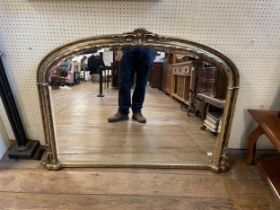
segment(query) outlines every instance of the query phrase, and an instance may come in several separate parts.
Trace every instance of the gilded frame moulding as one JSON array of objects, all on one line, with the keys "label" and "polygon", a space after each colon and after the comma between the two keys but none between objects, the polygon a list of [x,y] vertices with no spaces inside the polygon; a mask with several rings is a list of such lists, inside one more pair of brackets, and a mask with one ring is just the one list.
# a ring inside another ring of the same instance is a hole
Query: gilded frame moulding
[{"label": "gilded frame moulding", "polygon": [[[64,167],[119,167],[152,168],[178,168],[201,169],[209,169],[216,172],[225,171],[228,169],[227,153],[226,153],[236,101],[239,85],[239,75],[238,70],[234,63],[222,53],[205,45],[191,41],[179,38],[163,36],[155,34],[141,28],[128,33],[96,36],[80,40],[67,44],[52,51],[43,59],[39,65],[37,73],[37,84],[39,95],[46,147],[46,152],[43,159],[43,163],[46,168],[52,170],[57,170]],[[119,49],[123,47],[153,47],[159,49],[178,51],[192,53],[197,55],[202,59],[213,63],[226,73],[228,81],[228,88],[222,123],[221,131],[217,137],[217,141],[212,159],[208,164],[204,163],[190,164],[115,164],[98,164],[87,162],[62,162],[58,159],[56,143],[50,98],[50,92],[48,84],[48,80],[49,74],[53,66],[61,59],[76,53],[86,52],[92,49],[108,48],[113,49]]]}]

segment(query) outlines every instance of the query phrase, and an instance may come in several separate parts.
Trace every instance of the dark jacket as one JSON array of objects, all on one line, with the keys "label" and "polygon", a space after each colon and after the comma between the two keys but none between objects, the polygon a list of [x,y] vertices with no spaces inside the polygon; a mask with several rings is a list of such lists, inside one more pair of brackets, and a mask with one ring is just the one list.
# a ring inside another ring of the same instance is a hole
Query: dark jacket
[{"label": "dark jacket", "polygon": [[88,58],[88,69],[90,72],[90,74],[99,73],[101,69],[102,72],[102,70],[105,66],[102,58],[98,55],[93,55]]}]

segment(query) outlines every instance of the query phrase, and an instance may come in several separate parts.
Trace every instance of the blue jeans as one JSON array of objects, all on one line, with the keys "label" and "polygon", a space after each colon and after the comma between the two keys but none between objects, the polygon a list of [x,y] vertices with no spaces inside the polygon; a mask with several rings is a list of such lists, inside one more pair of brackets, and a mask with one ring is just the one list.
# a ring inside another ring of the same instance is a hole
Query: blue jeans
[{"label": "blue jeans", "polygon": [[[120,62],[120,72],[119,77],[120,75],[119,96],[119,111],[123,114],[128,114],[131,106],[133,113],[141,112],[145,96],[145,90],[150,72],[152,68],[154,57],[154,50],[151,48],[132,48],[130,49],[123,49],[124,54]],[[133,93],[132,100],[131,104],[131,90],[133,83],[134,76],[136,73],[136,85]]]}]

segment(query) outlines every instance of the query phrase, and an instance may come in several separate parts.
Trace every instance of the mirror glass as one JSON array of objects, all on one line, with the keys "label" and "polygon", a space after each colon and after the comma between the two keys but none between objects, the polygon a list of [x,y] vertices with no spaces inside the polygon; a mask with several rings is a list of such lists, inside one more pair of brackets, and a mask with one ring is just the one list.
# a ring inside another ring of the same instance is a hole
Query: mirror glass
[{"label": "mirror glass", "polygon": [[55,127],[55,136],[58,153],[58,157],[61,162],[75,161],[102,164],[134,164],[164,164],[168,165],[177,164],[198,164],[211,162],[221,127],[227,89],[227,77],[220,69],[213,64],[203,60],[197,55],[185,52],[146,48],[105,49],[93,50],[73,55],[60,60],[52,69],[49,75],[49,86],[51,90],[51,97],[52,109]]}]

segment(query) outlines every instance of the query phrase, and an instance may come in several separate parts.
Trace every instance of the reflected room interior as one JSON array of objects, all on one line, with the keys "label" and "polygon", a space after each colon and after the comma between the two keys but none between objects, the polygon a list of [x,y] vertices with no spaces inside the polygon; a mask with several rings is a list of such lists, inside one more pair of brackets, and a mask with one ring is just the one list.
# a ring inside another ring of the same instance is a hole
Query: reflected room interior
[{"label": "reflected room interior", "polygon": [[[227,90],[227,78],[224,72],[213,64],[203,60],[197,55],[184,52],[155,49],[155,57],[153,66],[149,76],[142,113],[147,119],[147,123],[141,123],[131,120],[131,111],[128,120],[114,123],[110,123],[106,120],[118,111],[118,100],[120,63],[123,54],[121,50],[100,49],[73,55],[61,60],[53,67],[49,76],[49,84],[51,91],[52,112],[55,126],[55,135],[59,161],[64,162],[89,162],[99,164],[134,164],[169,164],[209,164],[218,145],[216,140],[221,128],[223,112]],[[94,59],[96,67],[91,67]]]}]

